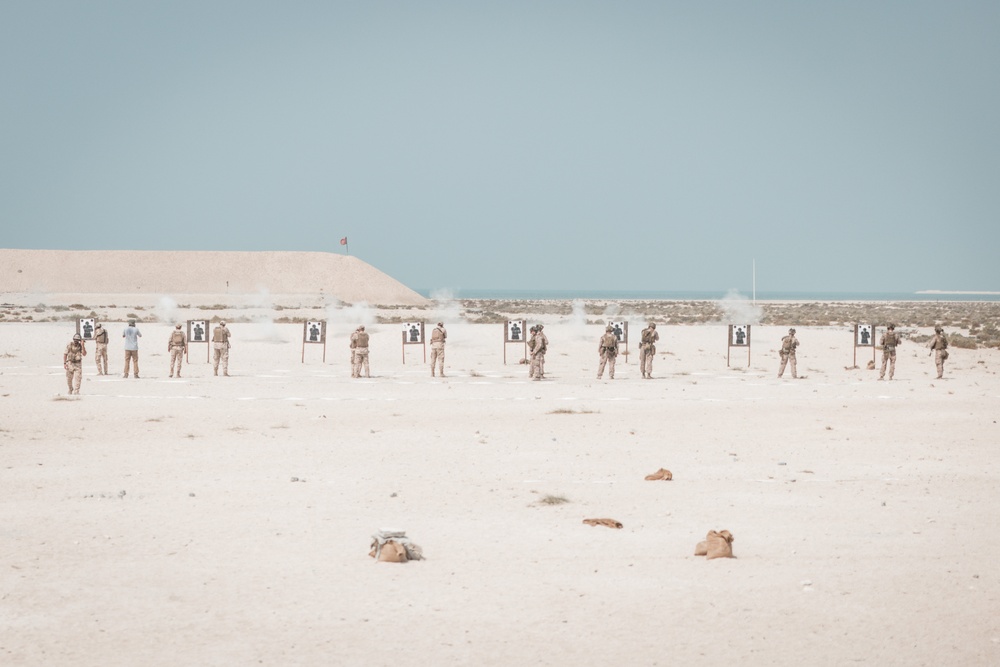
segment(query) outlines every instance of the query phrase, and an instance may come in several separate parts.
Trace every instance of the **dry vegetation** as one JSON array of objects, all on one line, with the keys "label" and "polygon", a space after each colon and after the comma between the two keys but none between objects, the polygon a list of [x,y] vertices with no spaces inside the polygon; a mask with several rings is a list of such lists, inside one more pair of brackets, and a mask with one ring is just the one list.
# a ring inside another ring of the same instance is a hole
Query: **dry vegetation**
[{"label": "dry vegetation", "polygon": [[[782,326],[850,326],[858,322],[869,322],[881,326],[891,322],[902,328],[928,328],[939,324],[944,326],[953,345],[962,348],[989,347],[1000,348],[1000,302],[978,301],[836,302],[761,302],[757,303],[761,325]],[[598,325],[613,316],[632,320],[637,324],[648,320],[671,326],[721,323],[726,319],[723,301],[703,301],[601,300],[580,301],[587,324]],[[566,317],[574,314],[574,300],[465,299],[459,301],[464,319],[470,323],[501,324],[507,320],[544,315]],[[123,318],[122,313],[111,315],[107,309],[119,309],[114,305],[89,306],[78,302],[68,306],[39,304],[33,305],[1,304],[0,318],[2,322],[71,321],[83,315],[109,321],[123,321],[129,318],[139,319],[144,310],[143,321],[157,321],[155,313],[142,306],[133,306]],[[269,311],[281,315],[271,319],[277,323],[294,323],[303,320],[303,314],[293,315],[287,311],[322,309],[323,305],[295,303],[260,306],[229,306],[219,303],[198,305],[197,310],[213,313],[210,321],[252,322],[260,320],[262,315],[244,311]],[[427,308],[420,306],[377,306],[376,322],[383,324],[396,324],[420,317]]]}]

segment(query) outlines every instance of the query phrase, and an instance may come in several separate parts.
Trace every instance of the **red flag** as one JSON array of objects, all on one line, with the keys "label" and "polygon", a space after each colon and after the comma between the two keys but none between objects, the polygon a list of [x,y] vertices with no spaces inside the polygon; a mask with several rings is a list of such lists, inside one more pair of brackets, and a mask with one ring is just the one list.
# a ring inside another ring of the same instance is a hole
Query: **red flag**
[{"label": "red flag", "polygon": [[340,239],[340,244],[346,246],[347,244],[347,237],[344,237]]}]

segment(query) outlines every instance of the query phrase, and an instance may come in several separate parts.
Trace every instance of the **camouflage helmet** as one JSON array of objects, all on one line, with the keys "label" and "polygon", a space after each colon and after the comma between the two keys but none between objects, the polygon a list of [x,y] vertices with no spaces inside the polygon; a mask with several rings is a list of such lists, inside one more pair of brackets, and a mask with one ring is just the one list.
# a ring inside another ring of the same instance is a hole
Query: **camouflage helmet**
[{"label": "camouflage helmet", "polygon": [[942,328],[939,324],[938,326],[935,326],[935,332],[938,333],[943,333],[943,326]]},{"label": "camouflage helmet", "polygon": [[613,327],[609,325],[607,326],[606,327],[606,332],[610,333],[613,332]]},{"label": "camouflage helmet", "polygon": [[895,324],[891,323],[887,325],[887,329],[890,330],[894,330],[895,328]]},{"label": "camouflage helmet", "polygon": [[789,334],[795,334],[796,332],[797,331],[793,328],[790,328],[789,330]]},{"label": "camouflage helmet", "polygon": [[541,324],[537,324],[536,326],[538,331],[541,331],[544,327],[545,326]]},{"label": "camouflage helmet", "polygon": [[220,321],[219,326],[224,327],[226,327],[226,322],[224,321]]},{"label": "camouflage helmet", "polygon": [[134,326],[136,322],[136,320],[134,319],[130,319],[129,318],[128,323],[130,326]]},{"label": "camouflage helmet", "polygon": [[655,322],[651,322],[649,325],[650,328],[654,329],[656,328],[656,324]]},{"label": "camouflage helmet", "polygon": [[179,329],[178,330],[182,328],[182,325],[179,323],[175,325],[175,329]]},{"label": "camouflage helmet", "polygon": [[81,334],[77,333],[73,335],[73,341],[82,341],[82,337]]},{"label": "camouflage helmet", "polygon": [[97,323],[95,326],[95,328],[99,329],[102,328],[102,324],[101,323]]}]

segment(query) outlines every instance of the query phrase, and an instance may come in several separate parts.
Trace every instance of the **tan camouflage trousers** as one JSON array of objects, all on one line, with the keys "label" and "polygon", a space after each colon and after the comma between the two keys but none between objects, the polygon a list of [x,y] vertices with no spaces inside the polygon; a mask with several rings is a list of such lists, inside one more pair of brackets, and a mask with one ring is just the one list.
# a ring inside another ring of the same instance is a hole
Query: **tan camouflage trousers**
[{"label": "tan camouflage trousers", "polygon": [[935,349],[935,363],[937,371],[937,378],[939,379],[943,378],[944,366],[945,361],[944,356],[945,350]]},{"label": "tan camouflage trousers", "polygon": [[432,378],[435,374],[436,363],[440,376],[444,377],[444,369],[445,349],[444,344],[438,343],[432,343],[431,348],[431,356],[430,361]]},{"label": "tan camouflage trousers", "polygon": [[184,352],[184,348],[181,346],[173,346],[170,351],[170,376],[173,377],[175,373],[175,365],[176,367],[176,373],[177,377],[181,377],[181,368]]},{"label": "tan camouflage trousers", "polygon": [[213,345],[213,368],[215,375],[218,375],[219,366],[221,362],[224,375],[228,375],[229,345],[227,343],[219,342],[215,342]]},{"label": "tan camouflage trousers", "polygon": [[889,379],[893,380],[896,358],[896,353],[894,349],[892,350],[883,350],[883,354],[879,379],[884,379],[888,364],[889,370]]},{"label": "tan camouflage trousers", "polygon": [[531,356],[529,368],[529,378],[536,380],[541,380],[544,376],[544,353],[536,354]]},{"label": "tan camouflage trousers", "polygon": [[796,358],[795,354],[786,354],[780,353],[781,361],[778,373],[778,378],[781,378],[785,370],[787,364],[790,362],[791,368],[791,373],[793,378],[797,378],[797,373]]},{"label": "tan camouflage trousers", "polygon": [[655,346],[651,345],[647,347],[640,345],[640,350],[639,363],[643,378],[652,378],[652,370],[653,360],[656,350]]},{"label": "tan camouflage trousers", "polygon": [[74,361],[68,361],[65,366],[68,389],[69,394],[79,394],[79,392],[82,380],[82,361],[72,362]]},{"label": "tan camouflage trousers", "polygon": [[134,365],[134,370],[133,374],[135,378],[139,378],[139,361],[138,350],[124,350],[125,356],[123,377],[127,377],[130,369],[130,363]]},{"label": "tan camouflage trousers", "polygon": [[354,352],[352,372],[352,378],[360,378],[362,370],[364,371],[364,376],[369,379],[370,375],[369,362],[369,348],[356,348]]},{"label": "tan camouflage trousers", "polygon": [[607,364],[610,379],[614,379],[616,359],[617,355],[609,355],[604,352],[601,356],[597,378],[601,379]]},{"label": "tan camouflage trousers", "polygon": [[100,375],[108,375],[108,364],[107,343],[96,343],[95,357],[98,373]]}]

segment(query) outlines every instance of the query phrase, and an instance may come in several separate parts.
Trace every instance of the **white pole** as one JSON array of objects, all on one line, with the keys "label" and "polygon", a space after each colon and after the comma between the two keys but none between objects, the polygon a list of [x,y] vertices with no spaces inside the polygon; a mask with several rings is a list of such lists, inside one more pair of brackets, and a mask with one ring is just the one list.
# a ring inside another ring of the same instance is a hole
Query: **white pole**
[{"label": "white pole", "polygon": [[756,278],[755,263],[755,259],[753,259],[752,272],[752,285],[753,295],[752,302],[754,306],[756,303]]}]

